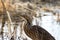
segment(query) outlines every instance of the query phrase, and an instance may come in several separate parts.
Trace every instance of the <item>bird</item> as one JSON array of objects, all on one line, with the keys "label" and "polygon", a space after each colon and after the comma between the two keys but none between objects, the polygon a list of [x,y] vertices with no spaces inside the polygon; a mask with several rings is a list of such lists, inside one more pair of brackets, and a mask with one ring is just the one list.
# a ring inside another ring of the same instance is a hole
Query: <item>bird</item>
[{"label": "bird", "polygon": [[55,38],[46,30],[40,26],[38,25],[33,25],[33,27],[31,21],[32,23],[32,19],[30,18],[33,18],[27,15],[21,15],[22,17],[26,19],[27,23],[25,24],[23,28],[24,28],[24,30],[25,34],[33,40],[55,40]]}]

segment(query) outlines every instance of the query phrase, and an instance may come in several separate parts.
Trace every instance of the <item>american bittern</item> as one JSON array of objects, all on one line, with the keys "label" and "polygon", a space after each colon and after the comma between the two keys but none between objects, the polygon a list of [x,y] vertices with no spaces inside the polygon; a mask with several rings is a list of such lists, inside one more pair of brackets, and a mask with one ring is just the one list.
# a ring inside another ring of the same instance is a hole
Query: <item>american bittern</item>
[{"label": "american bittern", "polygon": [[[55,38],[47,31],[40,26],[36,25],[33,25],[32,27],[31,21],[33,20],[30,18],[33,18],[28,16],[29,15],[22,15],[22,17],[24,17],[27,21],[27,22],[24,26],[24,30],[27,36],[31,38],[33,40],[55,40]],[[30,19],[31,19],[31,20],[30,20]]]}]

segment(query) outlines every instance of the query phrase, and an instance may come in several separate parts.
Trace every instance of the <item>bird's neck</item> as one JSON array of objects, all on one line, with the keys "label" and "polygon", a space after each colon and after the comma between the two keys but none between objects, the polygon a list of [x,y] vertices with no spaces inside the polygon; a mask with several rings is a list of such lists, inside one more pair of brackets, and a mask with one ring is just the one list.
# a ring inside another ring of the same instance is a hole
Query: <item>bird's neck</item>
[{"label": "bird's neck", "polygon": [[22,17],[24,17],[26,19],[27,23],[27,25],[31,26],[32,24],[32,17],[28,15],[22,15]]}]

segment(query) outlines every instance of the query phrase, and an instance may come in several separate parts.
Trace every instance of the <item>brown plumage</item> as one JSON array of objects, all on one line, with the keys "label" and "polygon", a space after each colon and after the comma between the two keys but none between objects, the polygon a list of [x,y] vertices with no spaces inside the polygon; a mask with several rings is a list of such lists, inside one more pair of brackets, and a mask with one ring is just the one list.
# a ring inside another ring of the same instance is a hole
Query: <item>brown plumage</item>
[{"label": "brown plumage", "polygon": [[[55,40],[55,38],[47,31],[40,26],[36,25],[32,26],[31,23],[32,20],[30,20],[30,17],[26,15],[23,15],[23,17],[27,20],[27,24],[24,26],[24,30],[27,36],[31,38],[33,40]],[[32,18],[32,17],[31,16],[31,18]]]}]

